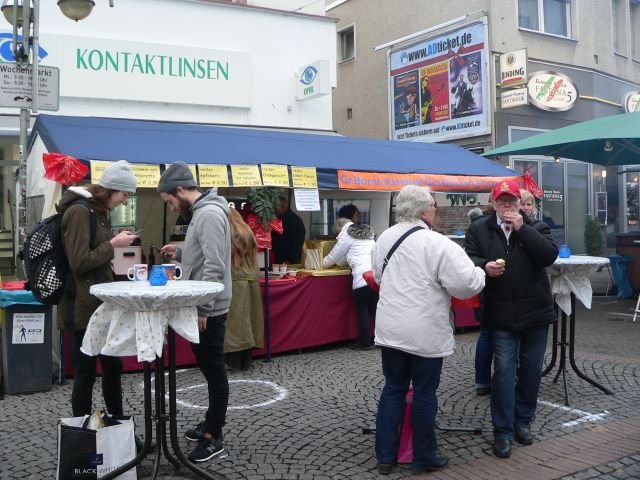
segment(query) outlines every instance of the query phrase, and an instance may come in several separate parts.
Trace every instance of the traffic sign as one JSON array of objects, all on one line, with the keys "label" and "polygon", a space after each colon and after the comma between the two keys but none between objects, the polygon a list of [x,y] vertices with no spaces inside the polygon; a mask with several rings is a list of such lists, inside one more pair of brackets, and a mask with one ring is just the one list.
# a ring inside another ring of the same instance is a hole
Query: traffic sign
[{"label": "traffic sign", "polygon": [[[33,65],[22,66],[16,63],[2,62],[0,66],[0,107],[31,108],[33,91],[32,84]],[[38,109],[58,111],[59,107],[59,68],[39,65],[38,70]]]}]

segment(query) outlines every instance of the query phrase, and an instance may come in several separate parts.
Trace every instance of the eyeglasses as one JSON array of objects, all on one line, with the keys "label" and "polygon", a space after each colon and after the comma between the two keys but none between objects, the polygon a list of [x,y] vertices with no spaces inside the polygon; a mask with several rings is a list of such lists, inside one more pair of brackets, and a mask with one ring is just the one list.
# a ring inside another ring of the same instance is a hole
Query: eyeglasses
[{"label": "eyeglasses", "polygon": [[438,208],[438,206],[437,202],[434,202],[432,206],[435,208]]}]

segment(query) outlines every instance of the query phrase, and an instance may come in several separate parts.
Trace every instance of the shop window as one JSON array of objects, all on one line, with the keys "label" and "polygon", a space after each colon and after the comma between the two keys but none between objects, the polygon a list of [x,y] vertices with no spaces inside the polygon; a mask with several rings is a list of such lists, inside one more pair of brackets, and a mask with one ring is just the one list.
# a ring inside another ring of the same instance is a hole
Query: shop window
[{"label": "shop window", "polygon": [[614,52],[626,55],[627,53],[627,32],[626,11],[625,6],[626,0],[612,0],[612,27],[614,47]]},{"label": "shop window", "polygon": [[116,232],[125,229],[135,229],[138,223],[137,220],[137,197],[131,195],[128,199],[126,204],[115,207],[110,213],[110,217],[111,225],[115,233]]},{"label": "shop window", "polygon": [[542,32],[565,37],[571,37],[571,0],[518,0],[518,10],[519,28]]},{"label": "shop window", "polygon": [[355,58],[355,30],[353,25],[343,30],[338,33],[339,37],[340,53],[340,61],[345,61],[350,60]]},{"label": "shop window", "polygon": [[640,0],[630,0],[630,9],[631,43],[631,49],[632,57],[637,60],[640,60]]}]

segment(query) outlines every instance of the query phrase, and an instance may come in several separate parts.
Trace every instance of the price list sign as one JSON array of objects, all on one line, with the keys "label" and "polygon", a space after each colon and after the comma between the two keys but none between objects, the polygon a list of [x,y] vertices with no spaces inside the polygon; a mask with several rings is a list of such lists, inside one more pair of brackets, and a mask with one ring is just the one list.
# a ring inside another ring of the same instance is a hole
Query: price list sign
[{"label": "price list sign", "polygon": [[[14,63],[0,63],[0,106],[5,107],[28,108],[32,107],[33,86],[32,79],[33,65],[23,66]],[[55,67],[38,66],[38,109],[45,110],[57,111],[59,108],[59,69]]]},{"label": "price list sign", "polygon": [[229,187],[229,180],[227,166],[225,165],[198,164],[199,178],[199,185],[202,187]]},{"label": "price list sign", "polygon": [[315,167],[296,167],[292,166],[291,170],[293,185],[294,188],[313,189],[317,189],[317,176]]},{"label": "price list sign", "polygon": [[231,165],[231,172],[234,186],[241,187],[249,187],[262,186],[262,182],[258,165]]},{"label": "price list sign", "polygon": [[263,183],[266,186],[284,187],[288,188],[290,186],[289,179],[288,169],[286,165],[263,164],[261,168]]}]

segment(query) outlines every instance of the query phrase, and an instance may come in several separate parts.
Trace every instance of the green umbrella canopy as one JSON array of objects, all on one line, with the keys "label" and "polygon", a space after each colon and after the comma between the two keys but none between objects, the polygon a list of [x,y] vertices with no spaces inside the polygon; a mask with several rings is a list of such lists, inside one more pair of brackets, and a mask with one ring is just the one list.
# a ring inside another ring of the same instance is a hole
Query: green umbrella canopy
[{"label": "green umbrella canopy", "polygon": [[486,158],[501,155],[542,155],[574,159],[605,166],[640,164],[640,112],[628,113],[598,118],[543,133],[506,145],[483,154]]}]

